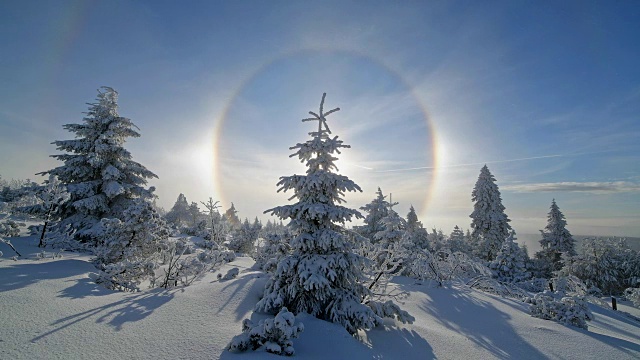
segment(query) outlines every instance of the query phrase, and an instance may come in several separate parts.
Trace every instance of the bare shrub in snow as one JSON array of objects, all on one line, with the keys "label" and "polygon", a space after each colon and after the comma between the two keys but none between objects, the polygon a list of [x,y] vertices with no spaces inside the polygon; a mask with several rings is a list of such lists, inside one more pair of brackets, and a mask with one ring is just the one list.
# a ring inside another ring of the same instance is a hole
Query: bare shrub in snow
[{"label": "bare shrub in snow", "polygon": [[242,333],[234,337],[227,348],[230,351],[235,351],[242,352],[248,350],[256,350],[262,348],[266,351],[274,354],[281,355],[292,356],[295,352],[292,339],[296,338],[303,332],[304,328],[302,323],[295,324],[295,315],[283,307],[274,318],[262,320],[256,325],[249,319],[243,320],[243,326]]},{"label": "bare shrub in snow", "polygon": [[185,286],[190,285],[206,273],[215,269],[222,265],[235,259],[235,254],[231,251],[223,248],[215,249],[207,249],[196,253],[195,255],[187,256],[187,250],[192,249],[182,238],[175,241],[169,241],[165,242],[163,250],[163,260],[164,264],[162,267],[163,275],[156,277],[152,283],[164,288],[168,288],[180,285]]},{"label": "bare shrub in snow", "polygon": [[12,243],[11,243],[9,239],[7,239],[0,237],[0,243],[3,243],[10,247],[17,255],[18,256],[22,256],[15,248]]}]

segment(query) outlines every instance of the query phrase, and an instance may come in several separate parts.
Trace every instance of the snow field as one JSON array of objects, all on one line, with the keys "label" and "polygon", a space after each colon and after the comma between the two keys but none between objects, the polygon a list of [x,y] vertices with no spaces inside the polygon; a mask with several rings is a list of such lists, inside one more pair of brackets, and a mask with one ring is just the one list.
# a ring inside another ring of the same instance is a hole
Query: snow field
[{"label": "snow field", "polygon": [[[251,269],[253,259],[240,257],[188,287],[169,290],[155,289],[134,293],[123,293],[104,289],[90,281],[88,274],[95,271],[89,256],[64,252],[64,258],[37,260],[37,237],[12,238],[14,245],[25,256],[16,262],[4,256],[0,261],[0,359],[277,359],[276,355],[263,352],[230,353],[224,350],[231,338],[241,332],[242,320],[249,317],[256,323],[267,316],[253,313],[253,308],[261,296],[266,279],[266,274]],[[515,300],[486,294],[460,285],[438,288],[427,282],[420,284],[406,277],[395,277],[391,285],[410,294],[400,305],[417,319],[413,325],[405,325],[385,319],[385,326],[357,334],[359,339],[352,337],[340,326],[305,315],[297,316],[306,329],[294,343],[297,358],[304,359],[501,359],[635,359],[640,358],[640,322],[623,312],[640,317],[640,310],[620,301],[618,313],[601,306],[590,305],[595,318],[587,331],[532,317],[528,314],[528,305]],[[239,277],[226,281],[216,280],[217,273],[224,274],[234,266],[240,269]]]}]

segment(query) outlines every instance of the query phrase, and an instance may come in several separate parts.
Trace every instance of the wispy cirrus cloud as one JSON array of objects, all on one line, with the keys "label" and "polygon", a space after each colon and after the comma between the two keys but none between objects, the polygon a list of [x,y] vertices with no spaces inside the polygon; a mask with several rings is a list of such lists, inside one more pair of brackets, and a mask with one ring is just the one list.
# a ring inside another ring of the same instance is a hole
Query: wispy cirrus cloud
[{"label": "wispy cirrus cloud", "polygon": [[564,182],[542,183],[538,183],[518,184],[502,186],[502,190],[525,193],[526,192],[581,192],[597,194],[604,194],[626,192],[640,192],[640,184],[634,182],[622,181],[613,181],[611,182]]}]

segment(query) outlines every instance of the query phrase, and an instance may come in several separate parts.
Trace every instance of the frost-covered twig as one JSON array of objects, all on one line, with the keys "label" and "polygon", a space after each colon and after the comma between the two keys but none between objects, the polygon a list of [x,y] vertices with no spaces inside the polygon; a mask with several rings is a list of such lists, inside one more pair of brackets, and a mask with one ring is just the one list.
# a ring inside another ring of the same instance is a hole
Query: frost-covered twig
[{"label": "frost-covered twig", "polygon": [[15,248],[11,243],[9,239],[0,238],[0,242],[4,243],[10,247],[17,255],[21,257],[22,256]]}]

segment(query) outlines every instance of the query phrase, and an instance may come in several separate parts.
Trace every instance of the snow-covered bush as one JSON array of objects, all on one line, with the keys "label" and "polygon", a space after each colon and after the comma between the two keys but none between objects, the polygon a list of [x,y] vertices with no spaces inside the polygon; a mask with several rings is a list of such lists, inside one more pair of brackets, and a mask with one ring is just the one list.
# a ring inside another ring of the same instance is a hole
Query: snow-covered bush
[{"label": "snow-covered bush", "polygon": [[254,250],[255,243],[258,239],[262,226],[257,218],[251,224],[246,217],[244,221],[233,233],[231,238],[228,243],[228,248],[237,252],[245,254],[251,254]]},{"label": "snow-covered bush", "polygon": [[20,232],[20,228],[25,226],[25,224],[20,222],[17,222],[13,220],[8,219],[0,222],[0,236],[5,237],[15,237],[19,236]]},{"label": "snow-covered bush", "polygon": [[291,247],[288,242],[292,235],[284,228],[283,230],[265,234],[262,239],[257,245],[255,253],[255,268],[260,269],[271,274],[275,271],[280,260],[290,253]]},{"label": "snow-covered bush", "polygon": [[587,321],[593,320],[593,316],[588,307],[588,304],[584,296],[560,296],[549,291],[536,294],[533,298],[527,297],[524,302],[531,304],[530,309],[530,314],[535,317],[547,320],[551,320],[565,324],[587,329],[588,328]]},{"label": "snow-covered bush", "polygon": [[262,320],[256,325],[249,319],[243,320],[243,326],[242,333],[234,337],[227,348],[230,351],[236,351],[240,352],[248,350],[256,350],[264,346],[264,351],[279,355],[293,356],[295,352],[292,339],[297,338],[304,329],[304,325],[301,323],[295,324],[295,315],[283,307],[274,318]]},{"label": "snow-covered bush", "polygon": [[476,289],[484,292],[510,298],[519,299],[526,299],[529,295],[527,292],[514,284],[501,282],[489,276],[477,276],[469,281],[467,284],[470,288]]},{"label": "snow-covered bush", "polygon": [[640,286],[640,252],[630,249],[626,243],[625,239],[615,238],[608,239],[598,238],[583,239],[581,254],[574,256],[563,256],[564,267],[560,271],[560,275],[573,275],[584,281],[588,288],[599,288],[603,294],[616,295],[621,295],[625,288]]},{"label": "snow-covered bush", "polygon": [[137,291],[139,283],[145,279],[154,277],[154,272],[161,257],[162,245],[168,240],[169,229],[150,203],[143,199],[138,199],[122,213],[123,221],[116,219],[102,219],[100,231],[95,233],[101,235],[100,240],[102,245],[96,248],[94,261],[100,272],[95,278],[96,282],[104,284],[107,288],[130,291]]},{"label": "snow-covered bush", "polygon": [[140,291],[139,286],[144,279],[153,279],[157,266],[157,262],[150,259],[134,259],[130,260],[126,259],[116,263],[110,264],[102,264],[100,267],[100,272],[96,274],[94,273],[90,274],[91,279],[96,283],[101,285],[108,289],[123,291]]},{"label": "snow-covered bush", "polygon": [[415,258],[411,264],[407,264],[410,270],[409,276],[422,280],[433,280],[438,282],[439,286],[443,286],[445,282],[456,280],[466,281],[471,278],[479,276],[492,276],[492,271],[479,260],[461,252],[453,253],[446,247],[435,253],[426,250],[414,251]]},{"label": "snow-covered bush", "polygon": [[533,278],[515,283],[517,286],[526,291],[534,293],[542,292],[545,290],[549,289],[549,285],[550,279],[535,277],[537,278]]},{"label": "snow-covered bush", "polygon": [[636,307],[640,307],[640,288],[629,288],[625,289],[624,294],[625,298],[633,303]]},{"label": "snow-covered bush", "polygon": [[237,277],[239,273],[239,268],[235,267],[230,269],[229,269],[225,275],[223,276],[220,272],[218,275],[218,279],[222,281],[226,281],[231,280]]}]

